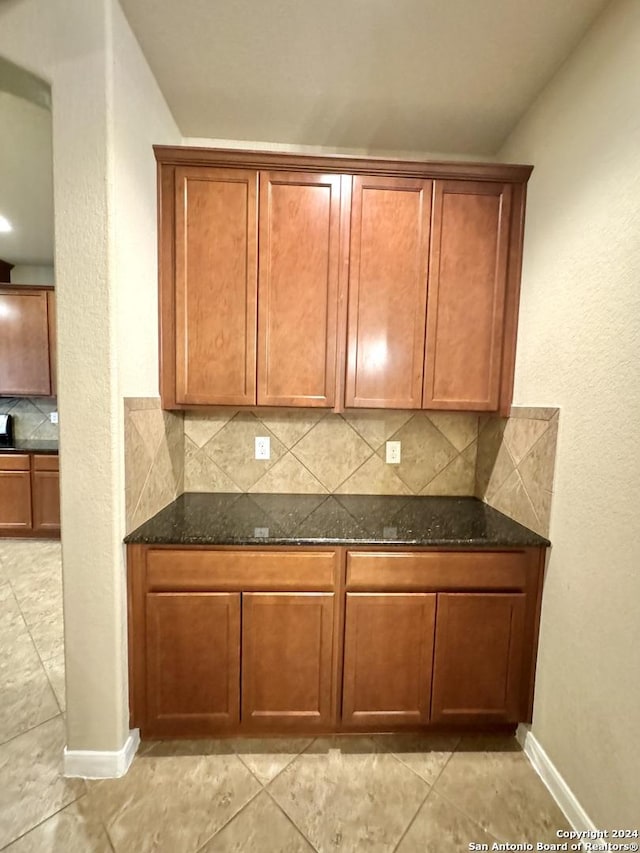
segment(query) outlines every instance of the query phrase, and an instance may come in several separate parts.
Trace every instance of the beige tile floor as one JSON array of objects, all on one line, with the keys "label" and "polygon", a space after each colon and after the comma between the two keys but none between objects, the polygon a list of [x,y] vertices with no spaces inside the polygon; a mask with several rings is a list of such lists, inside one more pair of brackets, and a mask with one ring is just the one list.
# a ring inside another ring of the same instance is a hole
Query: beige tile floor
[{"label": "beige tile floor", "polygon": [[400,853],[452,853],[469,850],[470,843],[555,841],[555,831],[569,825],[512,738],[402,736],[144,743],[128,774],[123,779],[86,782],[61,777],[61,756],[64,743],[64,673],[62,635],[60,546],[56,543],[0,541],[0,849],[18,853],[144,853],[157,850],[169,853],[334,853],[393,851]]}]

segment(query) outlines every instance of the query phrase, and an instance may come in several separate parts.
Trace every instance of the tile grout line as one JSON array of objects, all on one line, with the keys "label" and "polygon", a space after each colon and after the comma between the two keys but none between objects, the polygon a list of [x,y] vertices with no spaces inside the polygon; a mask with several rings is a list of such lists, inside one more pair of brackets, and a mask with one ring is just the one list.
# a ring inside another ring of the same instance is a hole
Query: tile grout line
[{"label": "tile grout line", "polygon": [[429,786],[426,795],[419,805],[415,813],[408,823],[405,829],[398,840],[393,849],[393,853],[396,853],[402,842],[413,825],[426,802],[433,793],[433,787]]},{"label": "tile grout line", "polygon": [[[8,574],[7,575],[7,581],[12,593],[30,639],[35,650],[37,656],[48,682],[59,710],[59,715],[64,715],[65,711],[60,706],[59,700],[48,673],[44,660],[32,634],[30,627],[27,621],[18,597]],[[63,626],[63,648],[62,653],[64,658],[65,645],[64,647],[64,623]],[[56,655],[52,655],[47,661],[53,660]],[[54,715],[48,719],[52,719],[58,715]],[[37,726],[31,727],[36,728]]]},{"label": "tile grout line", "polygon": [[280,812],[296,831],[309,845],[314,852],[314,853],[318,853],[318,849],[314,843],[309,838],[305,832],[296,824],[292,818],[275,798],[273,794],[265,787],[265,792],[272,802]]},{"label": "tile grout line", "polygon": [[[259,783],[260,787],[242,806],[217,829],[199,846],[195,849],[194,853],[199,853],[228,826],[248,808],[250,804],[254,802],[263,792],[265,789],[255,775],[241,762],[244,767],[249,771],[251,776]],[[239,756],[234,756],[239,759]]]},{"label": "tile grout line", "polygon": [[[78,802],[85,797],[88,797],[88,792],[85,785],[85,791],[75,798],[36,823],[27,830],[14,838],[1,848],[0,851],[4,851],[14,843],[22,839],[30,833],[50,820],[70,806]],[[103,823],[102,819],[99,820],[106,833],[106,828]]]}]

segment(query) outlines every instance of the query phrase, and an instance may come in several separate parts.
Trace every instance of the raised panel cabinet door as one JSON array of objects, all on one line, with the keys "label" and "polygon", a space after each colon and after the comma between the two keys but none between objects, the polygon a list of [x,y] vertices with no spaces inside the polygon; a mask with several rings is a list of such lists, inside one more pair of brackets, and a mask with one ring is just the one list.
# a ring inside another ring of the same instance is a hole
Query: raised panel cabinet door
[{"label": "raised panel cabinet door", "polygon": [[175,289],[176,397],[178,403],[248,405],[255,404],[257,257],[257,171],[183,167],[175,170]]},{"label": "raised panel cabinet door", "polygon": [[145,735],[192,736],[204,735],[237,725],[239,721],[240,672],[240,593],[149,593],[146,597],[146,714]]},{"label": "raised panel cabinet door", "polygon": [[288,729],[309,730],[330,725],[332,721],[333,677],[332,679],[334,593],[247,593],[243,595],[242,688],[242,726],[248,729]]},{"label": "raised panel cabinet door", "polygon": [[22,291],[0,289],[0,396],[27,396],[50,395],[51,385],[49,354],[49,333],[47,299],[47,292],[43,290],[32,290],[26,288]]},{"label": "raised panel cabinet door", "polygon": [[523,663],[523,646],[525,619],[525,594],[443,593],[438,595],[432,707],[432,720],[439,722],[463,723],[476,721],[493,722],[518,722],[520,715],[519,702]]},{"label": "raised panel cabinet door", "polygon": [[60,532],[60,508],[59,475],[58,471],[33,470],[32,476],[33,526],[35,532],[50,532],[54,535]]},{"label": "raised panel cabinet door", "polygon": [[0,470],[0,531],[30,530],[32,526],[31,499],[31,483],[29,471],[6,471]]},{"label": "raised panel cabinet door", "polygon": [[422,400],[428,248],[430,226],[432,180],[373,177],[355,177],[353,183],[350,255],[347,360],[345,403],[346,407],[420,408]]},{"label": "raised panel cabinet door", "polygon": [[332,407],[335,399],[340,231],[341,175],[265,172],[260,174],[258,329],[258,405]]},{"label": "raised panel cabinet door", "polygon": [[436,594],[348,593],[346,607],[343,701],[342,718],[344,724],[359,726],[389,726],[422,725],[429,722],[436,601]]},{"label": "raised panel cabinet door", "polygon": [[504,316],[507,281],[512,189],[510,185],[478,181],[435,181],[430,255],[423,407],[429,409],[496,410],[499,405],[504,329]]}]

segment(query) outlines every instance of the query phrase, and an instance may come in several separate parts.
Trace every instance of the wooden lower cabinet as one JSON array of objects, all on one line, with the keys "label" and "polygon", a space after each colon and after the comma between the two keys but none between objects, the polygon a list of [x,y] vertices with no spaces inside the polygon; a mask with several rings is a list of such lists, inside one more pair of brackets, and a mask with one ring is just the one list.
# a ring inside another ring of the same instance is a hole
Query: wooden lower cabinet
[{"label": "wooden lower cabinet", "polygon": [[489,723],[518,722],[519,718],[522,679],[525,623],[525,594],[458,593],[438,595],[432,705],[432,719],[437,722],[462,723],[483,720]]},{"label": "wooden lower cabinet", "polygon": [[31,484],[29,471],[8,471],[0,470],[0,533],[15,533],[21,530],[30,531],[32,526],[31,505]]},{"label": "wooden lower cabinet", "polygon": [[239,721],[240,674],[240,593],[195,593],[149,593],[146,600],[146,618],[147,714],[145,730],[157,736],[206,735],[237,725]]},{"label": "wooden lower cabinet", "polygon": [[544,550],[536,548],[493,551],[426,551],[271,548],[211,548],[131,545],[128,549],[132,725],[140,727],[143,737],[201,737],[219,734],[302,734],[457,727],[510,726],[531,720]]},{"label": "wooden lower cabinet", "polygon": [[347,593],[345,626],[344,677],[342,718],[344,723],[359,726],[393,727],[402,725],[419,726],[429,722],[432,666],[435,622],[436,596],[432,594]]},{"label": "wooden lower cabinet", "polygon": [[60,538],[59,460],[57,454],[43,454],[13,453],[0,454],[0,537],[43,538]]},{"label": "wooden lower cabinet", "polygon": [[273,726],[278,728],[301,727],[307,729],[329,727],[332,721],[332,694],[334,593],[243,593],[242,684],[242,725],[263,729]]}]

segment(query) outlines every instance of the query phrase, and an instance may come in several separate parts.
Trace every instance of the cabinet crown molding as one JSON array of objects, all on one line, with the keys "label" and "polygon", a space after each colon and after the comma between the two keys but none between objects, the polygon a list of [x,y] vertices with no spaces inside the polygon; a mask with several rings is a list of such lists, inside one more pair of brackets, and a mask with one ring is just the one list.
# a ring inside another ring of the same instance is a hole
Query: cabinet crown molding
[{"label": "cabinet crown molding", "polygon": [[195,146],[169,146],[155,145],[154,152],[157,164],[178,166],[185,165],[287,170],[299,170],[324,172],[389,176],[468,180],[483,180],[519,184],[527,182],[533,170],[532,165],[451,161],[409,160],[351,155],[317,155],[253,150],[210,148]]}]

